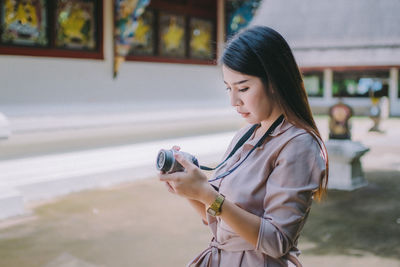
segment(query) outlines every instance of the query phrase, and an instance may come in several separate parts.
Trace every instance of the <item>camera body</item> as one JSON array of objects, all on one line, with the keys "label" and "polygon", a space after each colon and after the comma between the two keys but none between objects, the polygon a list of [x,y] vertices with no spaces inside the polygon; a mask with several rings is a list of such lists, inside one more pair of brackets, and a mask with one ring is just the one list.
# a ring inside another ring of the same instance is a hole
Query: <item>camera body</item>
[{"label": "camera body", "polygon": [[179,151],[171,149],[169,150],[161,149],[158,153],[156,162],[156,166],[158,170],[166,173],[172,173],[177,172],[184,171],[184,167],[175,160],[174,155],[175,154],[179,154],[197,166],[199,166],[198,161],[194,156],[186,152]]}]

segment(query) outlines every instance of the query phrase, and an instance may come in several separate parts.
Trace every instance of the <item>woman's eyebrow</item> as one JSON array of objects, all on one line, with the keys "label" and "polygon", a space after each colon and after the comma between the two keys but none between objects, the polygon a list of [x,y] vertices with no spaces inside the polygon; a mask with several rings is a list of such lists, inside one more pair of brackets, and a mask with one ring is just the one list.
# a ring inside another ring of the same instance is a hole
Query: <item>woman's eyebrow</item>
[{"label": "woman's eyebrow", "polygon": [[[236,85],[244,83],[248,81],[249,80],[240,80],[242,81],[234,82],[233,85]],[[224,81],[225,84],[228,84],[226,83],[228,82]]]}]

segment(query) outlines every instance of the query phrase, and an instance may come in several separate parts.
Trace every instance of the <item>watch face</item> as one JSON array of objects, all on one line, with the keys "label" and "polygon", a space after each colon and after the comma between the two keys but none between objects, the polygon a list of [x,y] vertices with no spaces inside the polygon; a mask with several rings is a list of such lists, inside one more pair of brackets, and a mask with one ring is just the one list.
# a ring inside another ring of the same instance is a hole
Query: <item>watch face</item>
[{"label": "watch face", "polygon": [[212,216],[216,216],[216,211],[210,208],[208,208],[207,210],[207,214],[208,213]]}]

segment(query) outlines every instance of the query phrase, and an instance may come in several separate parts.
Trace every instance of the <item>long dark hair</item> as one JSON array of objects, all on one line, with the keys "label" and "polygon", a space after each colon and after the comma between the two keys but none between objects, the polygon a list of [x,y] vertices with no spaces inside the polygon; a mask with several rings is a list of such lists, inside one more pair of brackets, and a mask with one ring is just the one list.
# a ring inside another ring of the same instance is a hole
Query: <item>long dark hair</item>
[{"label": "long dark hair", "polygon": [[222,63],[231,69],[247,75],[255,76],[261,79],[265,85],[264,87],[268,96],[273,98],[283,110],[285,119],[296,126],[305,130],[313,136],[319,145],[324,156],[326,165],[325,176],[321,178],[318,189],[315,194],[316,197],[319,201],[326,192],[329,168],[327,151],[312,115],[302,77],[295,59],[289,46],[283,37],[277,32],[269,27],[261,26],[255,26],[244,30],[236,35],[228,42],[221,59]]}]

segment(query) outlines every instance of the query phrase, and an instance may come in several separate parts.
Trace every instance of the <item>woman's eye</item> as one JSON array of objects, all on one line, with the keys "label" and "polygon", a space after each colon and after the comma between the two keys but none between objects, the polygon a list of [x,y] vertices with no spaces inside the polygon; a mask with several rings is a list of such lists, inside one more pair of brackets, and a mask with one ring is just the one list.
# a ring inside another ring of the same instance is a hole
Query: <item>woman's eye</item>
[{"label": "woman's eye", "polygon": [[248,88],[239,89],[240,92],[244,92],[248,90],[250,88],[246,87]]},{"label": "woman's eye", "polygon": [[226,90],[229,91],[232,89],[228,87],[227,86]]}]

